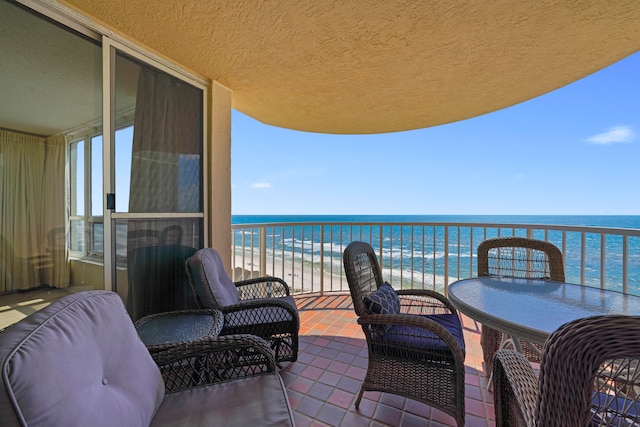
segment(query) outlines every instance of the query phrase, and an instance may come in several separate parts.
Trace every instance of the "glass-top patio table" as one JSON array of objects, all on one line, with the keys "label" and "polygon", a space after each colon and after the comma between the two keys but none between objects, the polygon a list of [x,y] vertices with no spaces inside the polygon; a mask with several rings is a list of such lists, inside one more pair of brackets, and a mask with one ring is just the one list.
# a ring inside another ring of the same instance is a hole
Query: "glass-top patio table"
[{"label": "glass-top patio table", "polygon": [[513,339],[512,344],[516,350],[521,351],[519,339],[529,342],[543,344],[549,335],[565,323],[575,319],[598,315],[640,315],[640,297],[614,291],[566,283],[537,279],[515,278],[488,276],[461,280],[449,285],[448,296],[451,302],[459,311],[477,321],[502,332]]},{"label": "glass-top patio table", "polygon": [[174,355],[164,350],[177,349],[178,350],[186,345],[218,336],[223,326],[224,319],[221,311],[213,309],[201,309],[197,310],[184,310],[147,315],[134,323],[138,334],[153,358],[159,365],[164,364],[166,358],[171,359]]}]

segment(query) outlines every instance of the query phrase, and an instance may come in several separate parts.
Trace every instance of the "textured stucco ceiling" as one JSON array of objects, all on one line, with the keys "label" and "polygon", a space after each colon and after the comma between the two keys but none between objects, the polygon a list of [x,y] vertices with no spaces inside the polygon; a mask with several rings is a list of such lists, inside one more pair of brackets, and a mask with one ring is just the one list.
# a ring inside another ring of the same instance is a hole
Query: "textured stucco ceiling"
[{"label": "textured stucco ceiling", "polygon": [[233,107],[265,123],[300,130],[333,133],[378,133],[427,127],[465,119],[514,105],[571,83],[640,50],[640,0],[471,0],[467,1],[311,0],[252,1],[248,0],[169,0],[153,2],[146,0],[66,0],[65,4],[91,16],[99,22],[204,76],[218,81],[233,90]]}]

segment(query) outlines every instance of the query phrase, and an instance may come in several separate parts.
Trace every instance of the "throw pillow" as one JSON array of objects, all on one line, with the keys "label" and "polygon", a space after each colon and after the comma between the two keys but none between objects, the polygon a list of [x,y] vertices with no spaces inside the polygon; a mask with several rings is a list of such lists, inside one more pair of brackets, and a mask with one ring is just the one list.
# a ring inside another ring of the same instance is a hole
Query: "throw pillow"
[{"label": "throw pillow", "polygon": [[377,290],[364,298],[365,305],[369,314],[396,314],[400,313],[400,302],[397,293],[389,283],[384,282]]}]

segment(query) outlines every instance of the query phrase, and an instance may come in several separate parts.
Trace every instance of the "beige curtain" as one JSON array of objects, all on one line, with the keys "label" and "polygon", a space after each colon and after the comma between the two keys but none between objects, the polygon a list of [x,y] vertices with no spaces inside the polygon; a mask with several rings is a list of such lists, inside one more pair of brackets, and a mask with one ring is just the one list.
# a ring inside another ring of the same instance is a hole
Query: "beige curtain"
[{"label": "beige curtain", "polygon": [[45,285],[59,287],[69,287],[69,276],[68,255],[66,245],[66,231],[67,217],[65,198],[65,138],[61,135],[45,138],[8,131],[0,129],[0,292],[22,290]]}]

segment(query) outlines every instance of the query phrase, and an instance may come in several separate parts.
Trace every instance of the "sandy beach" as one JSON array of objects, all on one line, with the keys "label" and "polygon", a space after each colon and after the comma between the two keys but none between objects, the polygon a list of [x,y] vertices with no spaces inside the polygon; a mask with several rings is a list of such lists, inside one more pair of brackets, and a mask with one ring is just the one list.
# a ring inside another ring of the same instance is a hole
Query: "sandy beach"
[{"label": "sandy beach", "polygon": [[333,265],[333,272],[325,262],[325,270],[323,276],[323,283],[321,283],[321,276],[319,259],[313,263],[305,261],[303,266],[301,260],[297,260],[295,264],[289,260],[284,260],[278,257],[268,257],[266,267],[261,272],[258,258],[253,259],[249,256],[244,257],[237,253],[235,257],[232,261],[233,273],[233,280],[238,280],[267,275],[281,278],[287,282],[293,293],[298,293],[302,292],[306,293],[319,292],[324,288],[325,292],[334,291],[343,291],[348,292],[348,286],[344,274],[337,265]]},{"label": "sandy beach", "polygon": [[[254,253],[253,259],[248,253],[243,258],[242,254],[236,254],[232,260],[233,276],[234,281],[267,275],[284,279],[290,287],[293,293],[307,293],[320,292],[323,287],[324,292],[349,292],[347,281],[341,266],[335,259],[330,265],[325,257],[325,268],[323,274],[323,283],[321,283],[320,260],[316,259],[313,263],[296,258],[294,263],[289,259],[267,256],[267,264],[264,270],[260,271],[258,254]],[[389,281],[397,289],[402,288],[401,281],[408,287],[410,282],[411,272],[404,272],[401,280],[400,271],[394,270],[392,275],[388,269],[382,269],[383,280]],[[424,288],[433,289],[433,275],[424,275]],[[436,290],[443,291],[444,285],[444,276],[435,276]],[[422,275],[414,273],[414,287],[422,287]]]}]

